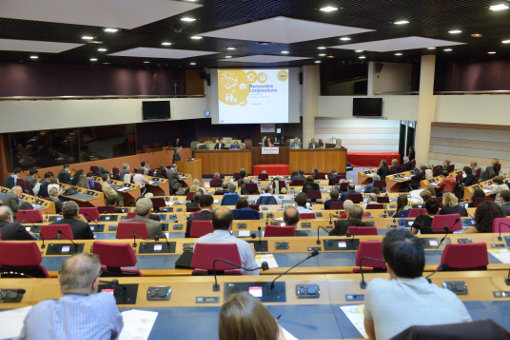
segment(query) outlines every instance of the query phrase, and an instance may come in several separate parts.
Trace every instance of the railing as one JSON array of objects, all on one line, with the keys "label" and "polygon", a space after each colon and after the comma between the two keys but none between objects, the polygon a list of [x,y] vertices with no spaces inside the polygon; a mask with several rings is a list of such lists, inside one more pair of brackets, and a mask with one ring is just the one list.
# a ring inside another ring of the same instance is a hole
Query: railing
[{"label": "railing", "polygon": [[18,101],[31,100],[96,100],[100,99],[104,100],[113,99],[142,99],[171,98],[201,98],[206,96],[204,95],[102,95],[100,96],[22,96],[0,97],[0,101],[13,101],[20,100]]}]

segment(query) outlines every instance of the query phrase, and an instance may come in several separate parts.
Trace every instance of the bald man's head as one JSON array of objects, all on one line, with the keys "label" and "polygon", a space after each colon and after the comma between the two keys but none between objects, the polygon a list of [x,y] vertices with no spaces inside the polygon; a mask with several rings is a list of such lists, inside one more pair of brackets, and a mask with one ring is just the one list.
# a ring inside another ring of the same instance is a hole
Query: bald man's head
[{"label": "bald man's head", "polygon": [[12,222],[13,221],[12,216],[12,212],[10,208],[6,206],[0,206],[0,221]]},{"label": "bald man's head", "polygon": [[72,256],[63,262],[59,280],[60,280],[61,290],[63,294],[83,294],[87,295],[97,292],[98,280],[100,273],[101,266],[98,256],[91,254],[83,253]]},{"label": "bald man's head", "polygon": [[295,207],[288,207],[284,212],[283,219],[285,223],[285,225],[290,226],[296,226],[300,219],[299,213]]},{"label": "bald man's head", "polygon": [[220,229],[225,230],[229,230],[230,227],[232,223],[233,217],[233,215],[230,209],[223,207],[218,207],[218,208],[214,210],[212,218],[213,229],[215,230]]}]

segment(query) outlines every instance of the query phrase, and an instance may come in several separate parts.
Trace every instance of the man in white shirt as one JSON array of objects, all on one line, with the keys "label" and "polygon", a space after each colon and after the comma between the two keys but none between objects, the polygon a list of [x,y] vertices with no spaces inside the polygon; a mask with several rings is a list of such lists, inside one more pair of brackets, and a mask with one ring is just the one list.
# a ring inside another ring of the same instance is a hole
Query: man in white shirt
[{"label": "man in white shirt", "polygon": [[307,213],[311,213],[315,214],[315,212],[307,207],[307,197],[305,193],[301,192],[295,198],[295,205],[297,210],[300,214]]},{"label": "man in white shirt", "polygon": [[391,338],[409,327],[417,325],[435,325],[466,322],[470,322],[471,318],[465,306],[455,294],[428,282],[422,275],[425,263],[425,254],[423,246],[418,239],[406,230],[399,229],[388,232],[383,241],[383,254],[391,280],[381,279],[374,279],[369,282],[365,297],[364,322],[366,331],[370,339],[382,340]]},{"label": "man in white shirt", "polygon": [[[212,217],[212,222],[214,231],[201,237],[196,240],[195,245],[198,243],[233,243],[237,244],[241,261],[241,265],[245,268],[258,268],[257,264],[255,260],[255,255],[250,245],[245,241],[237,238],[231,234],[233,217],[231,210],[225,207],[219,207],[214,210]],[[259,275],[259,270],[257,269],[251,271],[243,270],[245,275]]]}]

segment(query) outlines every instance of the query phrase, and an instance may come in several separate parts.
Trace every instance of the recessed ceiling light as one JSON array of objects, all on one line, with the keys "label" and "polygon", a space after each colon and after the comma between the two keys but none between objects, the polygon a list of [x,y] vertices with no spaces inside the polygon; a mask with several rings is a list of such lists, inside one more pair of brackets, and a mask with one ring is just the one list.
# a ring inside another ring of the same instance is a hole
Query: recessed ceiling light
[{"label": "recessed ceiling light", "polygon": [[328,13],[333,12],[338,10],[338,8],[333,6],[327,6],[320,8],[320,11]]},{"label": "recessed ceiling light", "polygon": [[453,50],[450,48],[446,48],[442,50],[445,52],[450,52]]},{"label": "recessed ceiling light", "polygon": [[366,56],[362,55],[357,58],[361,59],[366,59]]},{"label": "recessed ceiling light", "polygon": [[315,64],[319,64],[322,62],[319,60],[315,60],[314,62]]},{"label": "recessed ceiling light", "polygon": [[400,20],[396,21],[392,24],[398,25],[402,25],[409,24],[409,21],[407,20]]},{"label": "recessed ceiling light", "polygon": [[30,59],[35,59],[33,60],[40,58],[36,55],[32,55],[31,54]]},{"label": "recessed ceiling light", "polygon": [[97,51],[100,52],[105,52],[108,50],[105,48],[98,48]]},{"label": "recessed ceiling light", "polygon": [[320,46],[316,48],[319,50],[324,50],[327,48],[323,46]]},{"label": "recessed ceiling light", "polygon": [[402,53],[398,52],[393,55],[397,56],[401,56],[404,54]]},{"label": "recessed ceiling light", "polygon": [[321,53],[317,55],[320,57],[323,57],[327,55],[325,53]]},{"label": "recessed ceiling light", "polygon": [[510,43],[510,39],[506,40],[503,40],[502,43],[505,44],[509,44]]},{"label": "recessed ceiling light", "polygon": [[352,39],[349,37],[340,37],[339,39],[342,41],[349,41]]},{"label": "recessed ceiling light", "polygon": [[180,20],[184,22],[192,22],[196,21],[196,19],[191,17],[182,17]]},{"label": "recessed ceiling light", "polygon": [[489,9],[493,11],[500,11],[509,9],[509,8],[508,4],[504,3],[499,3],[501,4],[495,4],[490,6]]},{"label": "recessed ceiling light", "polygon": [[203,39],[203,37],[198,35],[194,35],[194,36],[189,37],[194,40],[199,40]]},{"label": "recessed ceiling light", "polygon": [[479,38],[483,37],[483,35],[479,33],[475,33],[471,34],[471,37],[475,38]]},{"label": "recessed ceiling light", "polygon": [[227,47],[226,50],[232,51],[236,50],[236,47]]},{"label": "recessed ceiling light", "polygon": [[496,54],[496,51],[491,51],[487,52],[488,54],[492,55]]},{"label": "recessed ceiling light", "polygon": [[355,49],[355,53],[361,53],[365,51],[361,49],[357,49],[356,51]]},{"label": "recessed ceiling light", "polygon": [[161,45],[164,46],[170,46],[173,44],[170,42],[162,42]]},{"label": "recessed ceiling light", "polygon": [[189,65],[194,66],[196,65],[196,62],[190,62]]},{"label": "recessed ceiling light", "polygon": [[453,29],[455,30],[449,30],[448,33],[453,34],[458,34],[462,33],[462,31],[458,29]]},{"label": "recessed ceiling light", "polygon": [[109,65],[112,63],[110,62],[104,62],[101,64],[105,65]]},{"label": "recessed ceiling light", "polygon": [[435,47],[428,47],[427,50],[434,50],[437,48]]},{"label": "recessed ceiling light", "polygon": [[110,33],[114,33],[118,32],[118,29],[116,28],[104,28],[104,32]]},{"label": "recessed ceiling light", "polygon": [[86,36],[82,36],[81,39],[86,40],[91,40],[95,37],[91,36],[90,36],[84,35]]},{"label": "recessed ceiling light", "polygon": [[151,61],[145,61],[142,63],[147,64],[151,63],[149,62]]},{"label": "recessed ceiling light", "polygon": [[96,58],[91,58],[89,59],[91,62],[95,62],[99,60]]},{"label": "recessed ceiling light", "polygon": [[282,49],[281,54],[289,54],[289,51],[287,50],[283,50]]},{"label": "recessed ceiling light", "polygon": [[232,58],[232,56],[228,55],[223,58],[225,58],[230,59],[228,58]]}]

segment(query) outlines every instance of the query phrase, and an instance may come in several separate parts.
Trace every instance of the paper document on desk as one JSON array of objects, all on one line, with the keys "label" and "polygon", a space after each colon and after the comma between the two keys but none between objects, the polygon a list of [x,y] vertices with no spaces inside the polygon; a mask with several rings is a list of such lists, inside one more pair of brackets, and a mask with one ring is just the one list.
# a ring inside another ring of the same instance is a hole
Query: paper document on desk
[{"label": "paper document on desk", "polygon": [[505,264],[510,264],[510,250],[505,248],[501,248],[503,249],[489,249],[488,252],[497,259],[501,262]]},{"label": "paper document on desk", "polygon": [[291,334],[291,333],[281,326],[280,326],[282,333],[284,339],[287,340],[298,340],[298,338]]},{"label": "paper document on desk", "polygon": [[153,185],[157,183],[156,181],[149,181],[149,184]]},{"label": "paper document on desk", "polygon": [[23,323],[26,316],[31,309],[32,305],[27,307],[21,308],[0,312],[0,339],[5,339],[18,338],[20,335],[23,327]]},{"label": "paper document on desk", "polygon": [[138,310],[132,309],[134,310],[125,311],[121,313],[123,318],[124,326],[118,340],[137,340],[148,339],[149,336],[159,312],[145,311]]},{"label": "paper document on desk", "polygon": [[120,187],[116,189],[118,192],[122,192],[130,190],[130,188],[128,187]]},{"label": "paper document on desk", "polygon": [[277,268],[278,266],[273,254],[257,254],[255,257],[256,262],[259,267],[262,265],[262,262],[267,262],[270,269],[271,268]]},{"label": "paper document on desk", "polygon": [[350,305],[340,306],[340,308],[351,322],[364,338],[368,338],[367,334],[364,327],[364,304],[359,305]]}]

